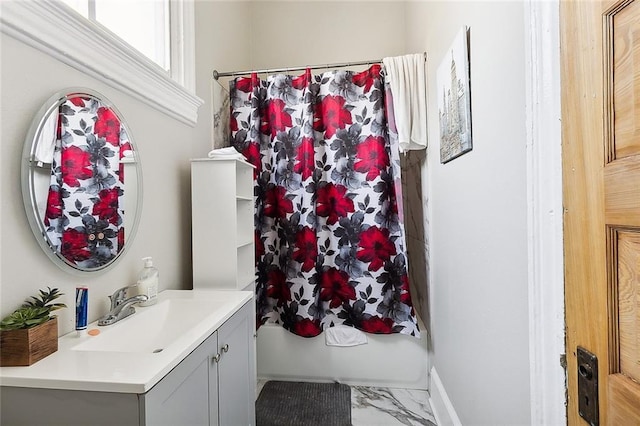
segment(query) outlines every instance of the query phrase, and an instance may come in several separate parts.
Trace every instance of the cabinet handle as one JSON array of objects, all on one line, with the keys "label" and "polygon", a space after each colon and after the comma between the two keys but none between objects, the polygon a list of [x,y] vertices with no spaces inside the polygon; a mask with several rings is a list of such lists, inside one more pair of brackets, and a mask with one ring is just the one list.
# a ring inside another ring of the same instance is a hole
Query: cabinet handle
[{"label": "cabinet handle", "polygon": [[221,351],[224,353],[228,352],[229,348],[229,344],[226,344],[222,346]]},{"label": "cabinet handle", "polygon": [[221,355],[222,354],[218,353],[216,355],[212,357],[212,360],[216,363],[218,363],[220,359]]}]

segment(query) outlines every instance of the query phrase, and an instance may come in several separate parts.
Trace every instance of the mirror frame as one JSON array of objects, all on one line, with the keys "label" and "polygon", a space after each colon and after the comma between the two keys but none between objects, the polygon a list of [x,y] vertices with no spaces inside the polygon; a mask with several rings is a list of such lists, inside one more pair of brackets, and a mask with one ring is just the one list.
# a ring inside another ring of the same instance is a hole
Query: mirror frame
[{"label": "mirror frame", "polygon": [[[47,100],[38,111],[32,121],[24,142],[21,161],[21,183],[23,202],[28,221],[34,236],[42,249],[54,264],[66,272],[83,276],[94,275],[105,272],[114,267],[123,257],[134,240],[140,220],[143,200],[142,169],[138,147],[121,113],[109,99],[95,90],[82,87],[73,87],[59,90]],[[36,188],[34,182],[34,159],[38,136],[43,126],[50,114],[58,110],[59,106],[69,98],[75,96],[85,96],[98,99],[107,106],[115,113],[126,132],[134,153],[137,182],[136,207],[129,235],[125,237],[124,247],[118,253],[113,260],[99,267],[90,269],[83,269],[71,263],[55,250],[46,234],[46,228],[40,215],[36,201]]]}]

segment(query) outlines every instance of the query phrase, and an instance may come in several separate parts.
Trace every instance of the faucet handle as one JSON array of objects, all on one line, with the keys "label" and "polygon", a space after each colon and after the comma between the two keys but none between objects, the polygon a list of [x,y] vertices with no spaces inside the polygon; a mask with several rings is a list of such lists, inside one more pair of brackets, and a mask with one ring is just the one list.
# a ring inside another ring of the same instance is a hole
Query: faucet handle
[{"label": "faucet handle", "polygon": [[135,285],[128,285],[130,286],[125,286],[118,289],[110,296],[109,297],[111,304],[111,309],[113,309],[117,306],[121,304],[126,298],[128,290],[131,288],[135,287]]}]

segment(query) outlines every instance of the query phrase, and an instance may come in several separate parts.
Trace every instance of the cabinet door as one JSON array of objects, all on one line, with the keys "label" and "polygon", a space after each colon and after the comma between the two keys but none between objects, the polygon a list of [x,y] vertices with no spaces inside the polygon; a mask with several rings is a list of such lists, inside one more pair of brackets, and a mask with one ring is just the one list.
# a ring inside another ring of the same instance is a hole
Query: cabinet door
[{"label": "cabinet door", "polygon": [[[148,392],[141,396],[141,425],[217,425],[217,412],[213,411],[213,418],[210,406],[217,411],[217,381],[211,382],[210,371],[216,368],[210,368],[213,362],[212,358],[217,352],[217,336],[215,332]],[[215,388],[215,395],[211,395],[211,387]]]},{"label": "cabinet door", "polygon": [[234,426],[255,425],[255,393],[256,379],[253,338],[254,331],[253,316],[253,302],[248,302],[218,330],[218,350],[221,355],[218,364],[219,402],[219,414],[220,426]]}]

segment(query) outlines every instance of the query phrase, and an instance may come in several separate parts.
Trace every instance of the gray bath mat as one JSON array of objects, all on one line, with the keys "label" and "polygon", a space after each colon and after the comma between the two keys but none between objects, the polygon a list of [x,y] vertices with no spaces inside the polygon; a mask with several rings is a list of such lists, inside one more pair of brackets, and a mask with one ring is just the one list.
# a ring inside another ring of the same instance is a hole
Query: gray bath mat
[{"label": "gray bath mat", "polygon": [[351,388],[345,384],[330,383],[291,382],[283,381],[267,381],[264,386],[256,402],[256,426],[351,426]]}]

